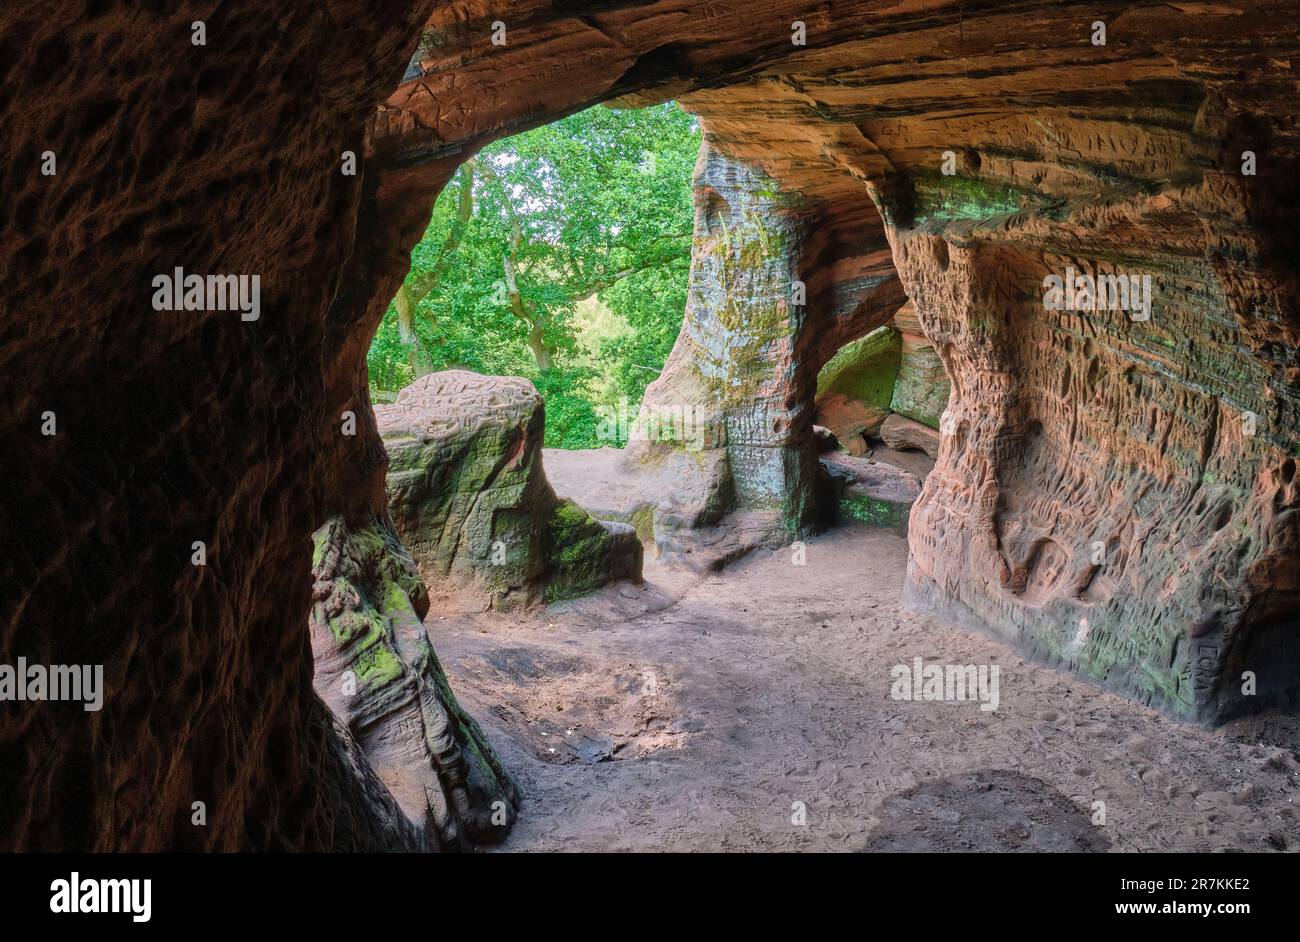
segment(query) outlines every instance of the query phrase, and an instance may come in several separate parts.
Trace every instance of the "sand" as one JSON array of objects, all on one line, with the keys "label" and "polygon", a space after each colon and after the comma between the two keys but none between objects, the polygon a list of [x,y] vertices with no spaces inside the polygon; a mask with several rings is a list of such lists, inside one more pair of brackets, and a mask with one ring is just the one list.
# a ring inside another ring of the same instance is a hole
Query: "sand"
[{"label": "sand", "polygon": [[[760,550],[721,573],[699,575],[647,561],[645,585],[614,585],[587,599],[524,613],[429,617],[429,630],[457,695],[481,724],[526,793],[521,817],[502,850],[1110,851],[1297,850],[1300,839],[1300,720],[1289,716],[1243,720],[1213,732],[1181,724],[1075,678],[1026,662],[998,641],[904,610],[899,599],[907,552],[904,535],[851,522],[808,543],[805,566],[792,565],[793,549]],[[978,703],[891,700],[891,668],[920,656],[930,662],[1000,666],[998,710],[981,711]]]}]

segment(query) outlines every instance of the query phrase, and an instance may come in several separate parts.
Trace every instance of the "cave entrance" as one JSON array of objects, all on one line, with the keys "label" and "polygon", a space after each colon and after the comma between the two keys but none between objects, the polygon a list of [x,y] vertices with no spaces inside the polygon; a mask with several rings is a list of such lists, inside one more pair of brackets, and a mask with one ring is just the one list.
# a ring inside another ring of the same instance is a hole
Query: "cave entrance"
[{"label": "cave entrance", "polygon": [[639,108],[599,105],[543,127],[497,141],[463,162],[440,193],[406,275],[380,322],[368,354],[370,395],[390,462],[387,483],[391,520],[425,579],[446,610],[509,609],[585,594],[615,578],[640,576],[644,545],[654,547],[654,509],[680,493],[682,477],[696,469],[693,456],[651,475],[639,449],[644,445],[701,450],[706,402],[644,403],[647,387],[659,378],[682,329],[692,263],[696,209],[691,174],[700,152],[701,130],[696,116],[671,102]]},{"label": "cave entrance", "polygon": [[908,514],[938,456],[940,420],[950,397],[950,383],[939,355],[922,332],[910,302],[899,309],[888,323],[845,345],[818,371],[815,410],[818,450],[822,466],[834,485],[833,492],[838,498],[838,516],[882,526],[905,527]]},{"label": "cave entrance", "polygon": [[[779,656],[791,625],[814,612],[848,657],[854,607],[897,610],[907,555],[905,515],[932,460],[923,454],[947,397],[931,388],[944,374],[906,304],[880,214],[861,181],[828,190],[808,186],[804,163],[742,155],[671,103],[637,111],[600,107],[494,144],[464,162],[445,187],[371,346],[367,365],[376,422],[387,454],[387,512],[370,533],[325,532],[320,551],[356,562],[333,597],[358,588],[368,607],[355,622],[312,623],[318,688],[369,751],[410,735],[384,699],[413,672],[433,695],[415,703],[424,724],[451,728],[484,791],[473,803],[515,802],[508,770],[676,754],[726,708],[708,686],[686,681],[716,627],[744,676]],[[363,676],[366,697],[345,701],[333,689],[350,668]],[[836,415],[872,408],[880,419],[847,433]],[[840,598],[834,611],[797,595],[824,586]],[[838,515],[873,525],[825,529]],[[391,624],[392,640],[356,632]],[[783,737],[795,721],[776,718],[771,733]],[[424,799],[414,790],[407,801],[417,815]],[[485,720],[492,746],[468,715]],[[422,768],[390,785],[429,777]]]},{"label": "cave entrance", "polygon": [[[462,163],[437,200],[424,236],[411,252],[411,268],[382,318],[367,357],[371,396],[388,447],[390,512],[430,586],[484,598],[491,609],[575,596],[640,567],[629,549],[611,566],[590,562],[588,542],[604,553],[634,532],[647,563],[684,562],[691,570],[717,570],[761,546],[780,546],[811,536],[840,515],[899,525],[937,450],[937,417],[946,402],[946,376],[901,290],[879,212],[867,188],[823,167],[837,187],[809,186],[806,161],[738,155],[732,140],[715,140],[689,112],[670,103],[639,109],[600,106],[490,146]],[[487,524],[473,522],[463,508],[483,509],[474,481],[503,494],[500,456],[515,452],[510,468],[529,468]],[[452,438],[448,469],[425,448],[430,425],[474,431],[474,444]],[[873,447],[899,471],[892,479],[864,452]],[[485,423],[500,427],[489,445],[476,433]],[[839,435],[843,453],[818,456]],[[529,411],[530,396],[544,401],[544,416]],[[814,433],[819,412],[832,434]],[[555,581],[556,568],[584,571]],[[522,377],[490,384],[483,376]]]},{"label": "cave entrance", "polygon": [[622,447],[647,384],[659,374],[678,333],[685,304],[692,240],[691,170],[699,150],[699,121],[672,102],[636,110],[597,106],[548,125],[495,142],[461,164],[436,201],[425,234],[411,252],[411,267],[373,336],[367,362],[372,401],[385,404],[422,375],[449,370],[467,370],[484,375],[525,377],[535,385],[546,403],[545,443],[548,448]]}]

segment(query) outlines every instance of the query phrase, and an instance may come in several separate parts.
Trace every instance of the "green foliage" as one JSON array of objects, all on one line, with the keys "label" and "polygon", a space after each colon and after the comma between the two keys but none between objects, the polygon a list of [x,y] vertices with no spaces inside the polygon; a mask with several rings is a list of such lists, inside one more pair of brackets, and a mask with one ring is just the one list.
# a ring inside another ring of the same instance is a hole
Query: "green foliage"
[{"label": "green foliage", "polygon": [[[662,367],[679,331],[685,306],[692,234],[691,175],[699,144],[698,126],[692,117],[672,104],[632,111],[598,107],[492,145],[459,169],[434,206],[426,233],[412,252],[411,271],[403,286],[414,312],[404,324],[395,301],[386,312],[368,354],[369,377],[375,399],[384,400],[425,372],[462,368],[493,375],[522,375],[534,381],[546,402],[548,447],[594,447],[598,408],[627,397],[633,408]],[[576,316],[580,305],[594,305],[602,312],[594,321]]]},{"label": "green foliage", "polygon": [[620,314],[632,329],[625,334],[600,340],[600,359],[608,365],[608,375],[612,383],[611,399],[626,396],[633,405],[639,403],[645,387],[656,378],[671,351],[680,329],[687,298],[689,259],[689,255],[659,267],[632,274],[601,293],[600,300]]},{"label": "green foliage", "polygon": [[604,444],[596,439],[599,420],[595,405],[586,394],[592,375],[591,369],[568,370],[562,367],[555,367],[538,375],[534,381],[545,405],[545,446],[576,449],[597,447]]}]

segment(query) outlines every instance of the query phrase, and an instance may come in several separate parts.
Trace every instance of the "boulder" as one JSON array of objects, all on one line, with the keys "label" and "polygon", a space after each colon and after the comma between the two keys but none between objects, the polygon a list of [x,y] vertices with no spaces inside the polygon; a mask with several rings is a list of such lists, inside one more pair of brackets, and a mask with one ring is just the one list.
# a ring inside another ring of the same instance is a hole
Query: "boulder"
[{"label": "boulder", "polygon": [[822,465],[838,485],[839,515],[879,526],[905,527],[911,505],[921,493],[921,481],[910,472],[887,463],[871,459],[847,455],[841,452],[823,456],[821,460]]},{"label": "boulder", "polygon": [[899,414],[893,414],[886,419],[880,429],[880,437],[889,447],[900,450],[917,450],[922,451],[931,458],[937,458],[940,438],[936,430]]},{"label": "boulder", "polygon": [[423,376],[401,392],[395,403],[374,408],[389,460],[386,484],[392,520],[434,595],[473,606],[508,609],[542,600],[550,602],[589,592],[612,580],[641,578],[642,547],[632,526],[597,520],[571,501],[556,498],[541,466],[545,409],[532,383],[518,377],[488,377],[465,371],[450,371]]}]

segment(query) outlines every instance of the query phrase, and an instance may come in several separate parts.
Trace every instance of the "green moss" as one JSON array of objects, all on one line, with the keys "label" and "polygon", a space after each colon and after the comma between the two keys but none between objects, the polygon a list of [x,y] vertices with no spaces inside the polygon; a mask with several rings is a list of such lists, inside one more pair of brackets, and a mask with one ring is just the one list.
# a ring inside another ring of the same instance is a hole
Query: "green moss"
[{"label": "green moss", "polygon": [[[392,648],[390,629],[393,613],[408,613],[414,617],[409,595],[397,583],[384,578],[378,592],[379,606],[353,581],[336,574],[335,581],[338,590],[346,594],[355,594],[361,601],[360,608],[344,611],[328,620],[329,631],[342,647],[357,651],[353,661],[359,682],[367,686],[383,686],[401,677],[404,668]],[[382,541],[373,531],[352,531],[349,537],[353,544],[349,549],[349,555],[360,556],[359,545],[369,542],[371,536],[382,545]]]},{"label": "green moss", "polygon": [[571,501],[562,501],[556,507],[548,521],[544,540],[547,561],[551,576],[544,592],[545,601],[550,602],[571,598],[591,592],[607,581],[610,534],[601,523]]},{"label": "green moss", "polygon": [[934,348],[926,346],[902,354],[892,399],[888,405],[893,411],[936,429],[949,400],[951,388],[950,382],[941,360]]},{"label": "green moss", "polygon": [[742,404],[752,400],[762,386],[773,375],[768,353],[771,344],[789,335],[791,331],[787,306],[769,299],[740,302],[728,292],[725,304],[717,313],[718,322],[726,331],[723,345],[727,356],[716,372],[698,372],[702,383],[724,408]]},{"label": "green moss", "polygon": [[313,534],[313,545],[312,568],[315,569],[320,566],[323,560],[327,545],[327,539],[329,531],[329,526],[323,526]]},{"label": "green moss", "polygon": [[819,372],[817,382],[817,396],[838,394],[882,408],[889,407],[901,361],[901,335],[890,327],[883,327],[844,346]]},{"label": "green moss", "polygon": [[1030,193],[1018,188],[970,177],[946,176],[937,172],[917,172],[913,177],[915,189],[913,225],[918,226],[930,220],[981,219],[1018,212],[1030,198]]},{"label": "green moss", "polygon": [[384,604],[384,614],[399,612],[411,608],[411,601],[407,589],[394,581],[386,580],[384,584],[385,595]]},{"label": "green moss", "polygon": [[369,650],[359,654],[355,661],[358,680],[368,686],[383,686],[401,677],[404,669],[396,656],[385,644],[377,644]]},{"label": "green moss", "polygon": [[387,623],[372,610],[362,612],[346,612],[329,620],[330,632],[342,646],[355,648],[357,652],[353,660],[358,680],[366,686],[382,686],[400,677],[404,669],[390,646]]},{"label": "green moss", "polygon": [[654,541],[654,508],[648,504],[639,508],[631,514],[629,521],[636,531],[639,540],[643,543],[650,543]]},{"label": "green moss", "polygon": [[891,502],[856,494],[848,494],[840,501],[840,511],[843,516],[874,526],[895,528],[906,526],[910,509],[909,504]]},{"label": "green moss", "polygon": [[[1162,638],[1149,636],[1145,642],[1141,637],[1125,633],[1123,641],[1102,625],[1094,625],[1083,647],[1073,647],[1073,631],[1045,635],[1042,640],[1049,651],[1064,661],[1073,663],[1084,674],[1103,680],[1108,677],[1130,675],[1134,687],[1151,695],[1155,701],[1165,701],[1176,714],[1191,715],[1194,709],[1189,690],[1183,683],[1173,651],[1156,653],[1146,649],[1166,644]],[[1175,665],[1164,669],[1153,669],[1155,663]]]}]

